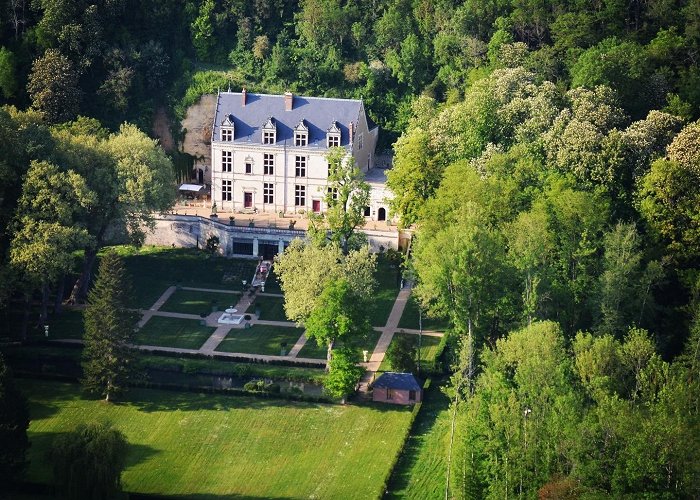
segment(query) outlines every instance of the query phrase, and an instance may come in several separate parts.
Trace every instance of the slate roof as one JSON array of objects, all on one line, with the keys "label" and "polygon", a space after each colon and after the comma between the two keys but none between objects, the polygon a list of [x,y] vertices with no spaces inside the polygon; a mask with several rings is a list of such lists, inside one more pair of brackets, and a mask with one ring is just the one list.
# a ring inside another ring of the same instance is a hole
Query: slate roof
[{"label": "slate roof", "polygon": [[220,126],[227,116],[234,124],[234,143],[245,143],[262,144],[262,127],[271,116],[276,124],[276,145],[293,146],[294,128],[303,120],[309,131],[308,147],[326,148],[326,132],[335,120],[341,132],[341,146],[349,147],[349,134],[348,125],[352,122],[357,130],[358,121],[363,108],[361,100],[311,97],[293,95],[293,109],[285,112],[285,95],[277,95],[246,93],[246,106],[242,106],[242,94],[238,92],[220,92],[218,96],[213,131],[214,141],[220,140]]},{"label": "slate roof", "polygon": [[374,382],[374,388],[386,388],[402,390],[411,390],[418,391],[422,389],[421,385],[413,375],[409,373],[385,372]]}]

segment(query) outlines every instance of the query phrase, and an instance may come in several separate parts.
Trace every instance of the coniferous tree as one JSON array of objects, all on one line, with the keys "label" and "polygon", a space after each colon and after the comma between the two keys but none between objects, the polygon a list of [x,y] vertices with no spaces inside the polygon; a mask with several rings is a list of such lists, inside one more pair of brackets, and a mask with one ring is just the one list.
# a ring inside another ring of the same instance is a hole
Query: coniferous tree
[{"label": "coniferous tree", "polygon": [[88,298],[89,304],[85,311],[85,347],[83,353],[83,364],[84,376],[82,383],[89,391],[102,394],[108,402],[112,395],[123,390],[127,381],[133,373],[132,352],[130,345],[134,330],[136,315],[125,307],[130,288],[127,275],[121,258],[113,252],[108,252],[101,259],[98,277]]}]

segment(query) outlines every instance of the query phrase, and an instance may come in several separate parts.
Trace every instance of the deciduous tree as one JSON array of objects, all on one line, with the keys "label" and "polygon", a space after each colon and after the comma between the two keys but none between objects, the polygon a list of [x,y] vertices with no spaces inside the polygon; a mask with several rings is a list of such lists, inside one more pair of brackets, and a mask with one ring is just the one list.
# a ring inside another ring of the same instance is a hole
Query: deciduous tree
[{"label": "deciduous tree", "polygon": [[56,49],[48,49],[43,56],[34,61],[27,88],[31,98],[33,108],[43,113],[49,123],[64,122],[74,118],[78,113],[81,97],[81,92],[77,84],[78,74],[70,60]]},{"label": "deciduous tree", "polygon": [[118,498],[121,491],[121,475],[126,466],[128,443],[122,432],[105,424],[91,423],[93,424],[82,424],[73,431],[57,436],[54,440],[50,453],[50,459],[53,465],[54,479],[64,498],[77,500],[87,498],[104,500]]}]

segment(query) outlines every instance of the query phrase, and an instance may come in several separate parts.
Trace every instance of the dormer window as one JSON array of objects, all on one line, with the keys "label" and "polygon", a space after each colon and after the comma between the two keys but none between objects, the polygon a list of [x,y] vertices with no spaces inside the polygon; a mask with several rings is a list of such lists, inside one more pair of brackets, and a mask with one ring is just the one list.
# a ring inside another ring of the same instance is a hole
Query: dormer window
[{"label": "dormer window", "polygon": [[269,117],[265,123],[262,128],[262,140],[263,144],[276,144],[276,124],[273,118]]},{"label": "dormer window", "polygon": [[341,132],[336,122],[334,121],[331,126],[327,131],[327,148],[336,147],[340,147],[340,142]]},{"label": "dormer window", "polygon": [[303,119],[294,127],[294,143],[295,147],[302,147],[308,145],[308,128],[305,124]]},{"label": "dormer window", "polygon": [[220,133],[220,140],[229,142],[234,140],[234,126],[233,119],[232,115],[227,115],[221,124]]}]

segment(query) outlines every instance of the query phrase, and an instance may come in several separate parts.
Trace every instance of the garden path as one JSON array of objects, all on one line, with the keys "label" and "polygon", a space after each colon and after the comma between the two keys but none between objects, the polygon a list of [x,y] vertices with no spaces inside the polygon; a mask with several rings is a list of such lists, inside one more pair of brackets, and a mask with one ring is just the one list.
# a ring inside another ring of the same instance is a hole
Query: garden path
[{"label": "garden path", "polygon": [[376,373],[384,358],[387,349],[395,333],[411,292],[412,283],[405,282],[403,288],[399,291],[386,324],[381,330],[382,333],[372,354],[368,363],[362,363],[366,370],[360,382],[359,388],[360,392],[368,392],[369,386],[373,381]]}]

